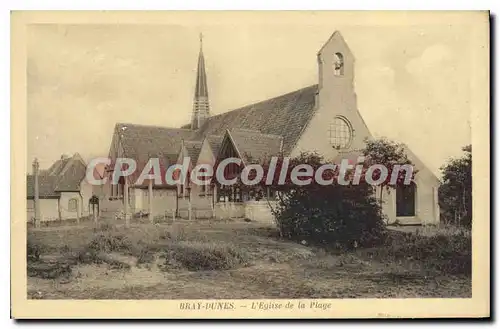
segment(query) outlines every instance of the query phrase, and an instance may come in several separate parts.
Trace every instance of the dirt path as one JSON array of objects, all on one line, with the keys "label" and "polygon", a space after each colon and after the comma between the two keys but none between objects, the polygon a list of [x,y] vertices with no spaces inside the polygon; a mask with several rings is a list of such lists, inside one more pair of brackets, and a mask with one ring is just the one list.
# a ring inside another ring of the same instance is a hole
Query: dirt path
[{"label": "dirt path", "polygon": [[191,272],[187,271],[163,272],[155,267],[149,268],[133,266],[127,270],[111,270],[108,265],[75,265],[71,280],[28,278],[28,295],[32,298],[57,299],[165,299],[266,298],[399,298],[438,297],[444,294],[454,297],[469,297],[471,292],[469,279],[458,277],[427,277],[406,271],[402,268],[390,273],[384,271],[383,264],[369,263],[350,264],[339,266],[335,257],[327,256],[321,261],[315,259],[278,263],[263,261],[247,267],[224,271],[205,271]]}]

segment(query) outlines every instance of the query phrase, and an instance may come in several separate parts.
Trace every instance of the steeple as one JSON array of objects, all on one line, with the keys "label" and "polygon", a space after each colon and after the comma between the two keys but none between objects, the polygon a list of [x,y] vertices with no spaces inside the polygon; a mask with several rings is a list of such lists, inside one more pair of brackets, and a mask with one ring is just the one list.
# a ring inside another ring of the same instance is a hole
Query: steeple
[{"label": "steeple", "polygon": [[194,98],[192,118],[191,125],[191,129],[195,130],[201,127],[205,121],[210,115],[207,81],[205,69],[204,57],[203,52],[203,36],[200,32],[200,48],[198,61],[197,74],[195,93]]}]

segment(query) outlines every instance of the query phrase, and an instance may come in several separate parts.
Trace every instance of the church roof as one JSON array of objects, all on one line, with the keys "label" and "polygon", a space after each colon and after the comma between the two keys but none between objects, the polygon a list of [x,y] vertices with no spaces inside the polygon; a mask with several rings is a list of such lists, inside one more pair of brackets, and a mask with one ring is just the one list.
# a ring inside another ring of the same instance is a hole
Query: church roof
[{"label": "church roof", "polygon": [[219,152],[223,139],[224,136],[218,135],[210,135],[206,137],[206,138],[215,157],[216,156],[217,156]]},{"label": "church roof", "polygon": [[[171,164],[176,163],[183,141],[193,141],[202,142],[206,137],[214,153],[218,154],[222,139],[227,130],[253,130],[254,134],[244,133],[235,133],[235,138],[241,149],[253,158],[258,158],[269,152],[276,154],[280,152],[287,155],[291,152],[314,113],[316,108],[315,104],[318,91],[318,85],[313,85],[295,91],[207,118],[204,124],[197,130],[191,130],[189,125],[178,128],[173,128],[121,123],[116,124],[114,134],[118,136],[123,149],[123,157],[133,158],[137,161],[138,171],[142,170],[142,166],[152,157],[160,158],[160,165],[165,168]],[[190,151],[195,156],[191,159],[199,157],[199,152],[194,145]],[[204,65],[202,56],[200,65]]]},{"label": "church roof", "polygon": [[187,152],[187,154],[190,158],[192,163],[196,163],[198,159],[201,150],[202,144],[202,142],[196,141],[184,141],[184,146]]},{"label": "church roof", "polygon": [[151,126],[133,124],[119,123],[116,126],[115,131],[119,136],[124,153],[124,157],[132,158],[141,163],[146,163],[151,157],[156,157],[163,161],[166,161],[165,165],[175,164],[182,144],[182,140],[190,140],[195,132],[186,129]]},{"label": "church roof", "polygon": [[283,149],[284,154],[289,154],[292,150],[315,111],[315,100],[318,89],[318,85],[313,85],[283,95],[240,108],[208,118],[202,127],[196,131],[194,138],[200,140],[209,135],[223,135],[227,129],[247,129],[259,131],[263,134],[269,134],[282,136],[283,140]]},{"label": "church roof", "polygon": [[269,134],[264,134],[259,131],[238,129],[233,129],[228,132],[235,146],[243,160],[247,163],[257,163],[264,159],[268,159],[272,156],[278,155],[281,151],[283,139],[281,136]]}]

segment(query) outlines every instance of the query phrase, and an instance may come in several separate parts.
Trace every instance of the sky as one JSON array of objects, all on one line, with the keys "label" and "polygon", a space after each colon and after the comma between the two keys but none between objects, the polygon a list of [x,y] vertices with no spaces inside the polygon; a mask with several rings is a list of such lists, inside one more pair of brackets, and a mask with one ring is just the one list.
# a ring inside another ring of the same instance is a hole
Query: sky
[{"label": "sky", "polygon": [[204,35],[203,45],[212,115],[220,113],[317,83],[318,76],[316,54],[334,31],[339,30],[355,56],[355,86],[359,110],[374,137],[385,137],[406,143],[434,173],[439,174],[439,169],[449,158],[461,155],[461,147],[471,142],[470,122],[473,51],[477,44],[467,25],[458,20],[451,22],[437,20],[394,24],[377,24],[377,19],[353,21],[343,16],[336,20],[312,14],[299,19],[217,20],[209,17],[204,19],[144,24],[37,24],[29,26],[27,32],[27,141],[28,171],[33,157],[39,158],[41,168],[46,168],[63,154],[80,153],[84,159],[108,155],[114,125],[118,122],[178,127],[189,122],[192,108],[200,32]]}]

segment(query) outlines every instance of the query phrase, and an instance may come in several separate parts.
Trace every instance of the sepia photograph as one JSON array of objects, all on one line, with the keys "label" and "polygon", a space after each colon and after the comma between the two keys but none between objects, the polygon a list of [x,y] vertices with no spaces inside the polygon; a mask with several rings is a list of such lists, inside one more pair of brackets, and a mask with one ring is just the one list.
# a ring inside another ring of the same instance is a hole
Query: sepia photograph
[{"label": "sepia photograph", "polygon": [[[133,303],[147,309],[153,300],[159,317],[246,317],[303,317],[484,316],[489,315],[489,176],[472,174],[489,169],[489,12],[324,12],[87,12],[12,12],[12,45],[19,53],[13,60],[12,91],[20,110],[13,110],[13,143],[25,150],[12,172],[12,202],[18,205],[12,215],[13,249],[13,271],[20,314],[85,314],[99,317],[122,304],[91,304],[98,301]],[[61,309],[21,311],[21,304],[33,307],[60,300]],[[343,311],[339,303],[370,303],[370,309]],[[136,310],[122,316],[153,316],[151,311]],[[161,313],[163,300],[171,305]],[[86,300],[86,306],[69,306]]]}]

